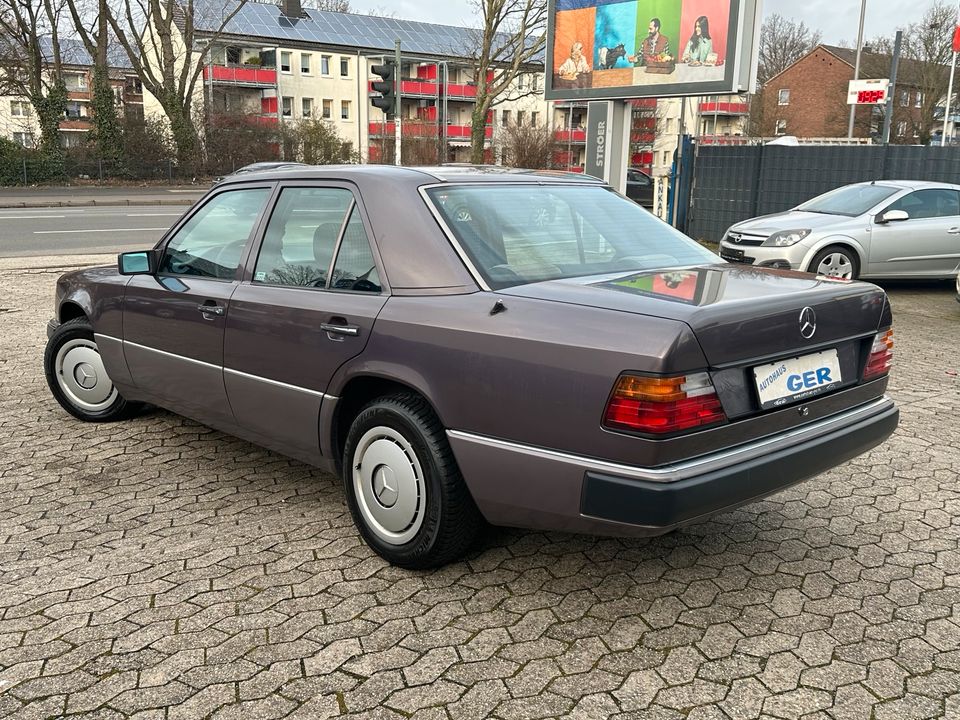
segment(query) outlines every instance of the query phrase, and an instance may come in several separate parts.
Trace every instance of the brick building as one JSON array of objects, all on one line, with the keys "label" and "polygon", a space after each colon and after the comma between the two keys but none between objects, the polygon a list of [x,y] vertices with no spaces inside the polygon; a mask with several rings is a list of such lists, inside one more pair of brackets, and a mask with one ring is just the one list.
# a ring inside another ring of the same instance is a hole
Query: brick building
[{"label": "brick building", "polygon": [[[826,45],[818,45],[806,55],[766,82],[761,91],[759,115],[756,119],[761,136],[791,135],[803,138],[846,137],[850,106],[846,103],[848,84],[854,78],[855,50]],[[891,142],[914,143],[920,138],[921,110],[925,98],[914,79],[918,71],[910,60],[901,60],[895,94]],[[862,138],[879,137],[883,121],[882,108],[871,106],[857,106],[853,136]],[[861,78],[889,78],[891,56],[864,51],[861,56]]]}]

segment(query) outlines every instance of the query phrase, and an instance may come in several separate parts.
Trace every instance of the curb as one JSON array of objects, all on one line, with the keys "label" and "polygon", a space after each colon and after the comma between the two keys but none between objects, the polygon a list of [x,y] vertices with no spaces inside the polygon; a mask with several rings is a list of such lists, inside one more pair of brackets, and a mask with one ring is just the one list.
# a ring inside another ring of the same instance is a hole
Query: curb
[{"label": "curb", "polygon": [[113,200],[99,200],[79,201],[75,200],[57,201],[23,202],[18,203],[0,200],[0,208],[10,209],[87,207],[134,206],[191,206],[196,200],[185,198],[150,200],[135,200],[118,198]]}]

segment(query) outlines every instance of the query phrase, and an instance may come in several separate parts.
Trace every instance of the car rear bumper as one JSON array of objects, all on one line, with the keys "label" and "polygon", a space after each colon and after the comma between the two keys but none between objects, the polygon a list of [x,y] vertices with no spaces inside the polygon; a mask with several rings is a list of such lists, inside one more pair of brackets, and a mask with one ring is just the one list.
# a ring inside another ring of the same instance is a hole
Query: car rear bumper
[{"label": "car rear bumper", "polygon": [[872,448],[884,441],[898,427],[899,411],[891,399],[885,397],[847,411],[774,436],[681,463],[654,468],[631,467],[455,431],[447,433],[463,475],[482,513],[492,524],[610,535],[656,535],[716,513],[754,501],[825,471]]}]

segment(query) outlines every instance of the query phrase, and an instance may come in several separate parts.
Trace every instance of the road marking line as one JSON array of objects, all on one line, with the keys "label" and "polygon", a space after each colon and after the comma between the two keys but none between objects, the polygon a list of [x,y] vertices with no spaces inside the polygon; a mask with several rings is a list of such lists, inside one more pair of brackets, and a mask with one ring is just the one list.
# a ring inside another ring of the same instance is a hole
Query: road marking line
[{"label": "road marking line", "polygon": [[184,213],[131,213],[126,215],[126,217],[153,217],[170,216],[179,217]]},{"label": "road marking line", "polygon": [[194,190],[190,189],[182,190],[166,190],[166,192],[173,193],[185,193],[196,194],[200,195],[206,192],[206,190],[197,188],[199,189]]},{"label": "road marking line", "polygon": [[92,233],[115,232],[130,232],[167,230],[170,228],[164,227],[158,227],[154,228],[130,228],[108,229],[93,229],[71,230],[57,230],[35,231],[32,234],[56,234],[79,233]]},{"label": "road marking line", "polygon": [[23,216],[17,215],[0,215],[0,220],[10,220],[43,219],[62,219],[66,217],[66,215],[27,215]]}]

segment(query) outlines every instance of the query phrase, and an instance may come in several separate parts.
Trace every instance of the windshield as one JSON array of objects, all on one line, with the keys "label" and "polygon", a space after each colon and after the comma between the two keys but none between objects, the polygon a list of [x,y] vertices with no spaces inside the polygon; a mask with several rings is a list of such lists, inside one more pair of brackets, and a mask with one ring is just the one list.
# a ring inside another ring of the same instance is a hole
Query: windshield
[{"label": "windshield", "polygon": [[855,217],[864,213],[874,206],[898,192],[899,188],[880,185],[866,184],[856,184],[839,188],[819,196],[797,207],[797,210],[819,213],[841,215]]},{"label": "windshield", "polygon": [[604,187],[546,185],[480,184],[436,187],[428,190],[428,195],[477,269],[493,289],[552,279],[723,262],[717,256],[630,201]]}]

